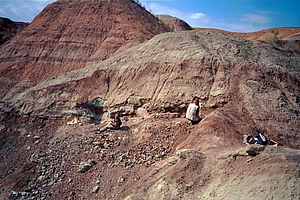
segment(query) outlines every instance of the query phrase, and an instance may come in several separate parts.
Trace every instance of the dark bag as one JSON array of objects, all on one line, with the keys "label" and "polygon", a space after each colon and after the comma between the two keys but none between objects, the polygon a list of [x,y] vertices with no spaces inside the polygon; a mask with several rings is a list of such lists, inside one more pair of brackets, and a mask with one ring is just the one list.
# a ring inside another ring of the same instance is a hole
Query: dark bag
[{"label": "dark bag", "polygon": [[258,133],[256,136],[257,140],[258,138],[257,144],[267,145],[268,141],[267,137],[262,133]]}]

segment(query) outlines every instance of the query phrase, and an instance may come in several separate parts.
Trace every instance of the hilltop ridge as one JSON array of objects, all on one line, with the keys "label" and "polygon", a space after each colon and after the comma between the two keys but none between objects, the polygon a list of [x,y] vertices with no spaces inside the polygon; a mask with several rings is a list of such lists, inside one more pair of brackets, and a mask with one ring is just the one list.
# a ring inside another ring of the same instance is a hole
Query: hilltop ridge
[{"label": "hilltop ridge", "polygon": [[7,41],[14,37],[17,33],[21,31],[26,27],[28,26],[28,23],[20,22],[14,22],[11,20],[7,18],[4,18],[0,17],[0,46]]},{"label": "hilltop ridge", "polygon": [[264,30],[253,32],[246,33],[232,32],[218,29],[208,28],[196,28],[196,30],[209,30],[213,31],[220,32],[236,36],[244,39],[260,41],[269,42],[274,42],[274,40],[283,40],[288,37],[295,34],[300,33],[300,28],[298,27],[282,27],[280,28],[272,28]]}]

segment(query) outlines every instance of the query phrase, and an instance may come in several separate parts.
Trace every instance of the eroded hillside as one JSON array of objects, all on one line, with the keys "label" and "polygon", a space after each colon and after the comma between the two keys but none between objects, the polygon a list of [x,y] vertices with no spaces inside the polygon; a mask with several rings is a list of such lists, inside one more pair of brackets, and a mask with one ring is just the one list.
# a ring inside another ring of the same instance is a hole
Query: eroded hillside
[{"label": "eroded hillside", "polygon": [[[85,67],[80,69],[67,67],[74,61],[58,63],[55,59],[46,61],[41,58],[41,63],[62,67],[71,71],[53,76],[33,83],[30,76],[26,79],[11,79],[19,85],[6,82],[14,72],[18,75],[18,66],[4,69],[1,76],[6,93],[2,93],[0,105],[0,199],[109,199],[113,200],[168,199],[196,199],[200,200],[237,199],[241,200],[256,199],[294,200],[299,197],[300,173],[299,131],[300,95],[300,56],[298,52],[280,49],[263,42],[247,40],[223,33],[196,30],[196,31],[173,32],[156,35],[148,41],[120,52],[116,50],[107,60],[101,60],[97,51],[90,57],[81,60]],[[112,17],[108,12],[85,3],[91,1],[58,1],[44,10],[35,20],[48,19],[56,20],[58,16],[66,16],[66,10],[78,10],[76,19],[86,20],[86,11],[92,17],[94,12],[104,12],[106,16]],[[63,30],[55,47],[50,43],[43,43],[50,52],[64,52],[58,46],[75,47],[69,23],[65,23],[65,29],[54,29],[48,34],[59,34],[55,31]],[[201,123],[192,126],[184,117],[186,109],[191,100],[195,96],[199,97],[204,106],[201,110]],[[269,138],[279,142],[279,147],[256,145],[247,145],[243,143],[243,134],[254,134],[262,132]],[[122,110],[121,120],[123,124],[120,130],[113,130],[100,133],[96,131],[108,122],[107,111]],[[108,8],[123,14],[119,6],[130,12],[133,4],[124,5],[125,1],[109,1],[117,2],[115,7]],[[33,73],[39,59],[31,65],[31,56],[19,58],[29,61],[25,68]],[[93,35],[86,33],[87,41],[95,41]],[[127,28],[114,21],[112,27]],[[105,39],[107,48],[111,47],[110,39]],[[93,6],[105,6],[104,0]],[[43,29],[43,20],[35,24]],[[25,39],[29,41],[34,35],[29,34]],[[87,29],[77,29],[74,34]],[[83,52],[81,43],[78,52]],[[104,29],[102,34],[109,34]],[[89,6],[83,10],[78,8]]]},{"label": "eroded hillside", "polygon": [[150,110],[169,112],[183,112],[192,96],[197,96],[201,98],[207,109],[214,110],[221,109],[240,124],[239,128],[252,124],[266,131],[283,143],[287,143],[295,148],[299,148],[297,142],[299,126],[299,54],[281,51],[263,43],[244,40],[228,35],[206,31],[191,31],[185,32],[163,34],[155,37],[146,43],[130,49],[103,62],[59,76],[49,79],[17,95],[6,96],[7,102],[4,104],[10,106],[24,114],[60,114],[76,109],[76,105],[87,103],[98,97],[107,102],[110,107],[131,106],[128,99],[133,95],[143,99],[143,103],[139,105],[147,104]]},{"label": "eroded hillside", "polygon": [[226,31],[217,29],[203,28],[195,28],[198,30],[209,30],[213,31],[220,32],[233,35],[241,38],[250,40],[263,41],[268,42],[275,39],[276,40],[281,40],[286,38],[292,35],[296,34],[300,32],[300,28],[298,27],[284,27],[280,28],[276,28],[268,29],[260,31],[246,33],[242,33]]},{"label": "eroded hillside", "polygon": [[77,69],[85,67],[88,62],[99,62],[123,51],[126,49],[148,40],[157,34],[170,31],[173,31],[138,4],[130,0],[124,0],[104,1],[100,0],[90,1],[57,1],[47,6],[33,21],[28,27],[10,41],[1,47],[0,54],[1,97],[9,91],[12,93],[16,93],[34,85],[38,82],[47,78]]}]

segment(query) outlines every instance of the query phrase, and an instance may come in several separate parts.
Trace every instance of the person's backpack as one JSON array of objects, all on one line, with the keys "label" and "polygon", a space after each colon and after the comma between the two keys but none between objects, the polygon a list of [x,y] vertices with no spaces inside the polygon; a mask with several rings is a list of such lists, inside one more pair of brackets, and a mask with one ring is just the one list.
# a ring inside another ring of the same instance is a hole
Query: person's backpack
[{"label": "person's backpack", "polygon": [[257,144],[258,142],[258,144],[267,145],[268,140],[266,136],[262,133],[258,133],[256,136],[256,137],[258,140]]}]

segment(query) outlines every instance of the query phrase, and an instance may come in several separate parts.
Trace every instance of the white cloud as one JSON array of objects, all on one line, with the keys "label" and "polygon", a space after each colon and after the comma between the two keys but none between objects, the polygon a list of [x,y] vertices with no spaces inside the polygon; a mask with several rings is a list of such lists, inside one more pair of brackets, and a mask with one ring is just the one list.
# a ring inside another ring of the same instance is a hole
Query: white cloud
[{"label": "white cloud", "polygon": [[254,13],[241,14],[238,18],[217,19],[213,16],[209,16],[206,14],[201,12],[193,13],[182,12],[182,11],[165,6],[158,3],[151,3],[150,0],[143,0],[139,1],[142,2],[148,10],[150,10],[155,14],[164,14],[179,18],[187,22],[190,26],[194,27],[205,28],[215,28],[220,29],[237,32],[252,32],[264,29],[270,28],[271,23],[273,19],[267,15],[269,14],[274,14],[274,12],[266,10],[257,10],[253,11]]},{"label": "white cloud", "polygon": [[233,23],[231,24],[227,24],[226,28],[228,29],[226,30],[230,30],[236,32],[254,32],[260,30],[268,28],[263,26],[258,26],[250,24],[237,23]]},{"label": "white cloud", "polygon": [[282,15],[282,13],[278,12],[276,12],[268,10],[256,10],[255,12],[263,15],[268,14]]},{"label": "white cloud", "polygon": [[193,27],[199,27],[208,25],[209,21],[209,18],[203,13],[197,13],[183,12],[179,10],[175,9],[155,3],[149,3],[145,1],[140,1],[145,5],[146,9],[151,10],[152,13],[157,14],[161,14],[170,15],[174,17],[176,17],[183,20]]},{"label": "white cloud", "polygon": [[251,23],[251,24],[255,23],[260,24],[268,24],[272,21],[271,18],[268,17],[264,15],[256,14],[244,14],[242,19],[240,20],[243,22]]},{"label": "white cloud", "polygon": [[211,21],[210,27],[213,28],[225,30],[235,32],[253,32],[265,29],[271,28],[268,24],[260,23],[253,23],[253,21],[249,22],[251,21],[231,20],[221,20],[223,19],[219,20]]},{"label": "white cloud", "polygon": [[262,14],[270,14],[275,13],[273,11],[265,10],[256,10],[257,13]]},{"label": "white cloud", "polygon": [[[239,20],[234,19],[229,21],[225,21],[219,22],[216,21],[211,24],[217,28],[235,32],[253,32],[261,30],[270,28],[270,27],[272,20],[271,18],[265,15],[259,14],[245,14],[241,16]],[[267,13],[266,11],[263,12]]]},{"label": "white cloud", "polygon": [[194,13],[190,15],[189,18],[190,19],[195,20],[202,19],[206,18],[206,15],[202,13]]},{"label": "white cloud", "polygon": [[0,12],[0,16],[3,17],[9,18],[14,21],[31,22],[34,17],[42,11],[44,7],[48,5],[50,3],[56,1],[54,0],[38,0],[22,1],[18,0],[10,1],[6,1],[0,0],[0,8],[1,6]]},{"label": "white cloud", "polygon": [[156,3],[149,3],[145,2],[143,3],[147,9],[152,11],[155,14],[163,14],[170,15],[176,17],[182,17],[182,13],[178,10],[164,6],[161,5]]}]

